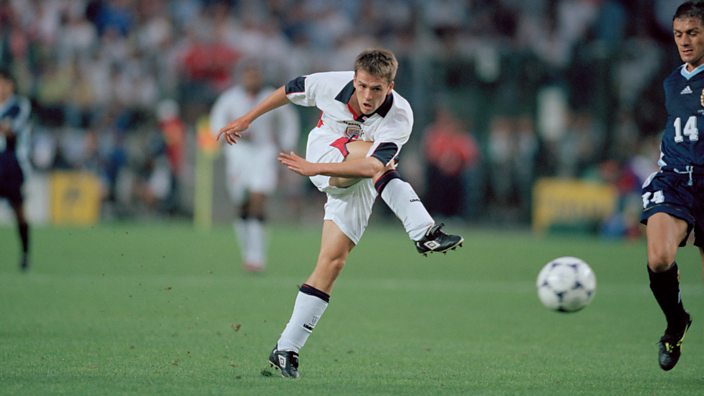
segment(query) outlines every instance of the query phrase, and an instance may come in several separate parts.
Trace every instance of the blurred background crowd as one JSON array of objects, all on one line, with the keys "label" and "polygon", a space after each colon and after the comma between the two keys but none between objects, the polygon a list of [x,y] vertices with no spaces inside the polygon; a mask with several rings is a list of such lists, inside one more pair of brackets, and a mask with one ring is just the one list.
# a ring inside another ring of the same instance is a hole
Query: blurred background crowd
[{"label": "blurred background crowd", "polygon": [[[680,63],[672,41],[671,17],[680,1],[662,0],[141,0],[0,0],[0,63],[13,69],[20,93],[30,98],[33,106],[32,164],[36,173],[68,168],[86,170],[98,175],[103,186],[103,217],[188,216],[192,212],[197,121],[208,113],[218,94],[232,84],[238,63],[248,58],[262,59],[268,81],[276,87],[299,75],[328,70],[349,70],[358,51],[379,45],[394,50],[401,64],[395,87],[414,107],[416,122],[413,134],[400,159],[400,169],[422,194],[433,214],[474,222],[526,224],[530,221],[532,185],[541,176],[602,180],[618,187],[620,216],[604,226],[604,231],[616,235],[632,233],[639,206],[640,184],[656,165],[660,133],[665,121],[661,80]],[[294,178],[284,190],[304,200],[312,192],[303,178]],[[306,133],[318,118],[318,112],[297,108],[302,116],[301,152]]]}]

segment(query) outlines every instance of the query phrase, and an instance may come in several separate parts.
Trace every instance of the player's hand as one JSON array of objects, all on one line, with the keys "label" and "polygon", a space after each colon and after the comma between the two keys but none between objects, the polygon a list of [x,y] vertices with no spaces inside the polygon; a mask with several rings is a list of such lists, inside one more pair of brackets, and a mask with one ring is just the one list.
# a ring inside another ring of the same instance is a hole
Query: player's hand
[{"label": "player's hand", "polygon": [[250,122],[246,119],[241,117],[232,122],[219,130],[216,140],[220,140],[221,137],[224,137],[225,141],[229,144],[236,144],[238,139],[242,137],[243,132],[249,128]]},{"label": "player's hand", "polygon": [[315,163],[310,162],[299,156],[294,152],[292,151],[288,153],[281,152],[278,156],[278,160],[289,169],[303,176],[313,176],[318,174],[316,168]]}]

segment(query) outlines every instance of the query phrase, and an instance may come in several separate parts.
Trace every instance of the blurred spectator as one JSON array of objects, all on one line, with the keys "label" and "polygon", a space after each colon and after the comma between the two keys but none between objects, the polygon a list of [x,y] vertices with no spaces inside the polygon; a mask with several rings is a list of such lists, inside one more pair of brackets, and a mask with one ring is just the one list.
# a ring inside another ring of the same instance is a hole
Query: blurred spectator
[{"label": "blurred spectator", "polygon": [[522,114],[518,116],[500,115],[494,117],[491,122],[488,146],[489,166],[488,165],[489,189],[492,199],[492,213],[502,218],[520,219],[526,222],[529,218],[533,183],[536,176],[536,163],[538,154],[539,144],[534,126],[534,120],[530,115]]},{"label": "blurred spectator", "polygon": [[517,117],[515,121],[515,150],[512,156],[512,161],[514,180],[520,217],[523,221],[527,221],[530,217],[532,201],[532,189],[536,174],[536,161],[538,153],[539,143],[535,131],[533,118],[530,115],[524,114]]},{"label": "blurred spectator", "polygon": [[[97,138],[99,171],[107,181],[110,200],[134,200],[133,180],[144,164],[140,136],[158,136],[163,132],[154,117],[163,98],[173,98],[180,108],[179,117],[186,127],[208,111],[219,92],[231,83],[231,72],[243,56],[258,56],[276,85],[303,73],[339,68],[364,46],[379,45],[393,49],[403,61],[397,77],[408,92],[402,92],[415,104],[416,128],[423,130],[435,121],[429,91],[452,95],[453,102],[464,103],[463,119],[472,119],[472,132],[486,152],[489,195],[479,186],[467,197],[473,209],[489,202],[519,207],[524,214],[530,203],[530,184],[538,176],[580,177],[607,159],[629,164],[631,153],[618,149],[658,134],[664,122],[659,74],[674,67],[680,59],[669,49],[672,13],[676,4],[668,0],[629,2],[618,0],[514,0],[478,1],[446,0],[423,3],[404,0],[357,0],[342,2],[315,0],[151,0],[66,0],[44,1],[0,0],[0,65],[13,70],[19,87],[33,103],[36,133],[33,146],[39,170],[51,170],[51,166],[75,167],[82,162],[70,146],[87,147]],[[465,180],[475,183],[485,182],[464,172]],[[188,146],[183,146],[183,158],[188,158]],[[165,161],[173,174],[174,161]]]},{"label": "blurred spectator", "polygon": [[663,50],[657,46],[656,42],[643,31],[639,30],[635,35],[629,37],[624,41],[623,46],[615,57],[614,70],[615,87],[621,107],[631,111],[636,111],[638,102],[647,86],[659,73],[663,60]]},{"label": "blurred spectator", "polygon": [[514,154],[514,139],[513,123],[511,117],[504,115],[499,115],[494,117],[491,121],[488,140],[488,171],[489,187],[493,203],[498,206],[508,206],[511,202],[514,190],[513,179],[513,171],[512,162]]},{"label": "blurred spectator", "polygon": [[602,235],[608,238],[617,238],[626,237],[632,239],[641,235],[640,216],[642,210],[641,187],[641,183],[630,164],[626,163],[620,163],[614,160],[608,160],[603,162],[599,166],[599,173],[601,180],[615,187],[617,194],[617,199],[615,211],[602,225],[601,230]]},{"label": "blurred spectator", "polygon": [[589,167],[597,164],[601,159],[603,153],[599,150],[603,148],[602,141],[602,131],[591,113],[583,111],[578,112],[574,111],[570,115],[567,128],[560,141],[560,149],[558,161],[559,165],[558,175],[565,177],[580,177],[584,176]]},{"label": "blurred spectator", "polygon": [[63,125],[65,121],[65,108],[66,100],[70,95],[72,87],[74,74],[72,70],[73,64],[68,64],[62,65],[55,63],[47,63],[39,81],[37,95],[40,106],[38,110],[41,117],[45,124],[58,127]]},{"label": "blurred spectator", "polygon": [[[74,6],[66,10],[61,16],[61,28],[64,32],[57,39],[57,54],[61,63],[69,62],[75,59],[85,58],[93,49],[97,42],[97,34],[95,26],[86,19],[84,11],[79,7]],[[73,3],[77,5],[80,3]]]},{"label": "blurred spectator", "polygon": [[218,92],[225,88],[230,82],[230,74],[241,54],[225,42],[219,41],[212,37],[208,37],[205,33],[196,33],[181,56],[181,70],[183,81],[181,85],[179,95],[187,105],[201,103],[205,104],[212,103]]},{"label": "blurred spectator", "polygon": [[95,8],[93,9],[94,17],[93,22],[96,26],[98,33],[102,35],[107,32],[112,31],[123,37],[127,37],[131,31],[134,23],[134,19],[133,14],[135,10],[130,0],[109,0],[105,1],[90,1]]},{"label": "blurred spectator", "polygon": [[179,210],[180,202],[180,188],[182,175],[186,137],[186,126],[179,115],[178,104],[172,100],[165,100],[160,102],[157,111],[157,117],[162,136],[165,156],[168,162],[170,182],[166,197],[165,207],[168,212],[173,214]]},{"label": "blurred spectator", "polygon": [[174,211],[171,207],[173,201],[172,198],[174,190],[173,177],[169,165],[168,160],[162,152],[152,152],[146,158],[137,180],[135,191],[142,203],[146,205],[147,213],[145,214],[173,213]]},{"label": "blurred spectator", "polygon": [[479,158],[479,151],[476,143],[469,131],[447,108],[441,105],[437,108],[435,119],[424,132],[425,140],[424,144],[427,167],[426,201],[429,211],[447,217],[454,217],[463,215],[465,208],[465,184],[464,173],[467,169],[476,165]]}]

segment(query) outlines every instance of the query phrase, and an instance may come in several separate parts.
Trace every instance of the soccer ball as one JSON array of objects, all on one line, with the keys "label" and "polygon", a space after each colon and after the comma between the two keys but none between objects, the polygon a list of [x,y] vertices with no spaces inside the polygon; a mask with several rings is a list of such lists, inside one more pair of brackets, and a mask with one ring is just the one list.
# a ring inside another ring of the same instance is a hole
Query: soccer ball
[{"label": "soccer ball", "polygon": [[542,269],[538,275],[536,284],[539,298],[543,305],[547,308],[561,312],[575,312],[587,306],[594,297],[596,289],[596,277],[589,265],[580,258],[566,256],[557,258],[547,263]]}]

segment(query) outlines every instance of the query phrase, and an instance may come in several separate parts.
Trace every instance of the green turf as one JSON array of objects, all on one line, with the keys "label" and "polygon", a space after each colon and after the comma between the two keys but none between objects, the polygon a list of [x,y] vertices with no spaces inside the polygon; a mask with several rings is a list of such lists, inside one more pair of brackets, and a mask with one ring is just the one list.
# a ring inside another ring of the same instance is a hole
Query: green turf
[{"label": "green turf", "polygon": [[[656,342],[665,324],[647,286],[644,244],[608,241],[577,236],[535,237],[529,234],[466,229],[463,250],[426,258],[417,255],[399,225],[373,225],[352,254],[332,296],[330,306],[301,355],[302,378],[296,381],[260,376],[268,353],[289,316],[298,286],[310,272],[319,244],[319,227],[277,226],[273,233],[270,269],[258,277],[240,271],[230,227],[219,228],[210,233],[194,232],[188,224],[110,225],[91,228],[36,228],[33,232],[33,269],[24,275],[17,271],[17,242],[13,227],[0,227],[0,393],[35,395],[169,394],[333,395],[524,394],[700,394],[704,388],[704,309],[699,258],[694,247],[680,251],[684,301],[695,318],[680,363],[672,372],[662,372],[656,364]],[[538,303],[533,282],[542,264],[559,255],[575,255],[589,262],[597,273],[598,291],[591,306],[573,315],[547,311]]]}]

